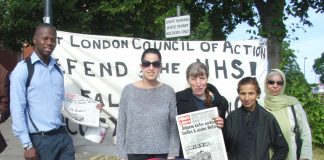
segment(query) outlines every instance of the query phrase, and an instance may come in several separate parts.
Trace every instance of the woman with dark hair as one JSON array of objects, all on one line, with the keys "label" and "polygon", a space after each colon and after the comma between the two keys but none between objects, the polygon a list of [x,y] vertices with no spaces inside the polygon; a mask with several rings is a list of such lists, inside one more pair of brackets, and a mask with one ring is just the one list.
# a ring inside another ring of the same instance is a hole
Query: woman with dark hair
[{"label": "woman with dark hair", "polygon": [[143,74],[142,79],[133,83],[127,85],[123,90],[120,101],[119,106],[117,129],[117,143],[119,148],[118,155],[120,159],[137,160],[143,160],[152,158],[173,159],[179,154],[179,148],[180,142],[175,119],[177,114],[175,93],[172,87],[158,81],[157,79],[161,70],[162,59],[159,50],[151,48],[144,51],[141,58],[141,62],[140,66]]},{"label": "woman with dark hair", "polygon": [[[285,95],[284,93],[286,84],[286,80],[285,75],[281,70],[277,69],[272,69],[268,74],[266,78],[265,86],[266,94],[264,102],[265,104],[265,108],[273,114],[277,120],[279,124],[285,138],[289,146],[289,152],[286,160],[312,160],[312,141],[310,128],[307,119],[307,117],[299,101],[294,97]],[[297,134],[301,134],[298,139],[302,141],[299,149],[295,139]],[[295,131],[295,127],[299,129]],[[296,135],[296,131],[298,132]]]},{"label": "woman with dark hair", "polygon": [[[208,78],[209,74],[207,66],[200,62],[194,62],[187,67],[186,74],[186,78],[188,83],[190,87],[176,93],[177,104],[178,114],[183,114],[208,108],[213,107],[217,107],[219,115],[213,119],[219,128],[223,128],[224,124],[225,115],[228,108],[228,102],[225,97],[222,96],[218,91],[212,84],[208,83]],[[183,158],[183,153],[181,150],[179,158]]]},{"label": "woman with dark hair", "polygon": [[[229,160],[276,160],[282,160],[286,158],[288,151],[288,145],[283,136],[279,126],[275,118],[272,114],[268,112],[256,102],[261,92],[260,88],[256,79],[251,77],[246,77],[239,81],[237,90],[242,106],[234,111],[230,112],[226,120],[224,134],[226,147],[228,155]],[[273,155],[269,155],[270,148],[274,149],[273,150]]]}]

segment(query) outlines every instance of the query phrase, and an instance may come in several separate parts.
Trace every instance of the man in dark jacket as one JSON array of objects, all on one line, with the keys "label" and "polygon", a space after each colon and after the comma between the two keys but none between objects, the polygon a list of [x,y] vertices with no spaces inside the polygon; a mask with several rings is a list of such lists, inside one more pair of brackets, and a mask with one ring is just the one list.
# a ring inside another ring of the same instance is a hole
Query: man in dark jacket
[{"label": "man in dark jacket", "polygon": [[[229,114],[226,120],[225,127],[225,142],[229,160],[270,160],[268,159],[277,160],[284,160],[288,153],[288,145],[284,137],[276,120],[272,114],[268,112],[258,104],[256,100],[259,96],[261,91],[258,83],[255,78],[249,77],[241,79],[238,85],[238,89],[237,89],[242,106]],[[270,157],[269,152],[270,148],[272,149],[273,153],[272,157]]]},{"label": "man in dark jacket", "polygon": [[[9,103],[9,82],[8,73],[7,69],[0,64],[0,123],[2,123],[6,120],[7,120],[10,114],[8,103]],[[5,149],[7,145],[5,140],[0,131],[0,153]]]}]

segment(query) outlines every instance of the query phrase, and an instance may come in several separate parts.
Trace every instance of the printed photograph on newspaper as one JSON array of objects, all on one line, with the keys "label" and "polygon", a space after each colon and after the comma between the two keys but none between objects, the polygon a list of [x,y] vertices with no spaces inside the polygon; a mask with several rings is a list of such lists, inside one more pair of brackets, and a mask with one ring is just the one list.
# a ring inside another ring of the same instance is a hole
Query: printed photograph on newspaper
[{"label": "printed photograph on newspaper", "polygon": [[207,109],[206,109],[188,113],[179,115],[176,117],[177,121],[178,129],[183,150],[184,158],[194,160],[228,160],[227,156],[222,131],[221,129],[217,127],[217,126],[213,120],[213,118],[218,116],[218,112],[217,107],[212,107]]},{"label": "printed photograph on newspaper", "polygon": [[75,123],[87,126],[95,127],[99,127],[100,110],[95,107],[99,103],[89,98],[84,97],[80,95],[72,93],[65,93],[64,103],[62,109],[62,114],[70,120],[74,122]]}]

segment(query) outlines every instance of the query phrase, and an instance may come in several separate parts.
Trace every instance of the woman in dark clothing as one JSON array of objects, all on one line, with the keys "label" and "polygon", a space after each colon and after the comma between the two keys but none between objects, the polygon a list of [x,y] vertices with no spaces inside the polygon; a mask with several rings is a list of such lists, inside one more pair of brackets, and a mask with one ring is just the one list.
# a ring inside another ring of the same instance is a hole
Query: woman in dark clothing
[{"label": "woman in dark clothing", "polygon": [[207,85],[206,90],[212,94],[213,94],[213,100],[210,105],[203,104],[203,108],[199,106],[198,105],[196,101],[197,101],[201,100],[197,97],[196,98],[191,88],[187,88],[184,90],[180,91],[176,93],[177,101],[178,114],[182,114],[195,111],[206,108],[212,107],[216,107],[218,108],[219,116],[224,119],[225,119],[225,115],[228,108],[228,102],[225,97],[221,96],[216,87],[209,83],[207,83]]},{"label": "woman in dark clothing", "polygon": [[[211,84],[207,83],[209,74],[207,66],[200,62],[196,62],[189,65],[186,71],[186,78],[188,83],[190,87],[176,93],[177,105],[177,110],[179,115],[212,107],[217,107],[218,109],[219,117],[212,118],[219,128],[223,128],[224,124],[225,115],[228,108],[228,101],[222,96],[221,96],[216,87]],[[183,158],[183,153],[181,149],[179,158]]]},{"label": "woman in dark clothing", "polygon": [[[224,132],[225,142],[229,160],[283,160],[286,158],[288,151],[288,145],[285,139],[275,118],[272,114],[268,112],[256,102],[261,92],[260,88],[256,79],[251,77],[246,77],[239,81],[237,90],[242,106],[234,111],[233,111],[227,116],[225,128]],[[271,147],[273,154],[270,158],[269,151]]]}]

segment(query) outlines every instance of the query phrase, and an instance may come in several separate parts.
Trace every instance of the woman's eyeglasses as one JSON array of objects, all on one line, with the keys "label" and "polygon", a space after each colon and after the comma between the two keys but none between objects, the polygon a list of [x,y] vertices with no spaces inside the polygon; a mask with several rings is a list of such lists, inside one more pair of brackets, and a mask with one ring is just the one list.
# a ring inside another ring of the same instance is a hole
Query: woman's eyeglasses
[{"label": "woman's eyeglasses", "polygon": [[151,64],[152,64],[154,68],[160,68],[161,66],[161,62],[159,61],[150,62],[150,61],[143,60],[142,62],[142,66],[145,68],[149,67]]},{"label": "woman's eyeglasses", "polygon": [[268,84],[273,85],[276,83],[276,84],[281,86],[285,83],[282,81],[276,81],[270,80],[269,79]]}]

